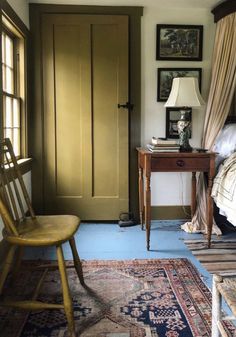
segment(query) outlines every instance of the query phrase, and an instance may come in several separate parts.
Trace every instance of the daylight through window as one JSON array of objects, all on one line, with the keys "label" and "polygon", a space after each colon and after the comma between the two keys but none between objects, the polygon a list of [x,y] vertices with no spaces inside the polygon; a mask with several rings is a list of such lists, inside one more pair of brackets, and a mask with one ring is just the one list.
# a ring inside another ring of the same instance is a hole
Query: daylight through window
[{"label": "daylight through window", "polygon": [[16,156],[19,157],[20,155],[20,99],[17,94],[17,56],[15,53],[16,49],[14,45],[14,38],[4,31],[2,34],[2,75],[3,97],[3,129],[4,137],[7,137],[11,139]]},{"label": "daylight through window", "polygon": [[24,144],[25,130],[25,115],[26,111],[25,94],[25,72],[24,51],[25,39],[12,23],[3,15],[2,44],[2,92],[3,114],[2,118],[3,124],[3,137],[10,138],[17,158],[22,157],[22,145]]}]

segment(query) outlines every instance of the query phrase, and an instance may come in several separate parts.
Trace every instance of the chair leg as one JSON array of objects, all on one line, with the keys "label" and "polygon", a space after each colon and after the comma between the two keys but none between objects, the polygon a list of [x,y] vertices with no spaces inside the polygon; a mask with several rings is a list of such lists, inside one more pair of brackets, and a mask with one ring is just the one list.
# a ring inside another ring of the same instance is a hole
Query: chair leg
[{"label": "chair leg", "polygon": [[62,249],[61,245],[56,247],[57,253],[58,263],[61,280],[62,287],[63,297],[64,308],[68,323],[68,327],[70,334],[71,337],[75,337],[75,327],[74,323],[73,306],[69,288],[67,276],[65,263]]},{"label": "chair leg", "polygon": [[11,245],[8,251],[6,258],[4,262],[3,269],[0,275],[0,295],[2,294],[2,290],[6,279],[11,267],[11,265],[13,261],[14,256],[16,248],[16,246]]},{"label": "chair leg", "polygon": [[13,269],[12,275],[13,281],[16,280],[21,264],[24,251],[24,247],[23,246],[19,246],[17,251],[16,258],[14,266],[14,271]]},{"label": "chair leg", "polygon": [[74,264],[76,271],[80,281],[81,285],[83,285],[85,284],[83,274],[82,265],[77,251],[74,237],[72,237],[69,241],[71,248],[73,256]]},{"label": "chair leg", "polygon": [[215,337],[219,337],[221,336],[220,332],[218,328],[218,324],[216,324],[220,321],[221,317],[221,305],[222,299],[221,295],[217,289],[217,283],[222,282],[222,278],[219,276],[214,274],[213,276],[212,291],[212,335],[210,336]]}]

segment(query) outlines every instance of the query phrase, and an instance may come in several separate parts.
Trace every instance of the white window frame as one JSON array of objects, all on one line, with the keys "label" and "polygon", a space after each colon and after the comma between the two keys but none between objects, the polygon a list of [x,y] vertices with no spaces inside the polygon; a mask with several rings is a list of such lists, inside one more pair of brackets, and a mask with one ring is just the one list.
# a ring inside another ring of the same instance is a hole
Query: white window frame
[{"label": "white window frame", "polygon": [[[19,122],[13,126],[12,133],[14,128],[17,127],[20,134],[18,138],[19,148],[17,149],[16,143],[14,137],[10,137],[12,141],[14,149],[16,153],[17,159],[28,157],[27,144],[27,119],[28,104],[27,95],[27,52],[28,30],[23,23],[9,5],[5,4],[4,8],[2,8],[1,14],[2,27],[1,34],[7,34],[14,42],[14,78],[17,79],[14,84],[14,92],[6,92],[3,87],[3,72],[1,68],[1,104],[2,108],[0,114],[1,122],[0,139],[10,135],[10,131],[6,132],[6,126],[11,126],[8,124],[6,125],[6,120],[4,114],[6,97],[8,97],[8,102],[14,103],[18,106],[20,118]],[[1,52],[1,60],[3,63],[2,54],[2,49]],[[16,136],[17,131],[14,131]],[[2,48],[2,42],[1,44],[1,50]]]}]

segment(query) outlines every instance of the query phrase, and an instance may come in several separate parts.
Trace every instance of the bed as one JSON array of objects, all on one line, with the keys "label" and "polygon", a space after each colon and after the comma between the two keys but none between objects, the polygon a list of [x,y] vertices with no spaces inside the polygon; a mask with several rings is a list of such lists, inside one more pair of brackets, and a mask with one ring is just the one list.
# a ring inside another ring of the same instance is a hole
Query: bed
[{"label": "bed", "polygon": [[220,214],[226,217],[231,224],[236,227],[236,124],[227,124],[222,130],[217,139],[214,147],[214,151],[217,152],[216,164],[217,172],[216,176],[214,180],[212,191],[212,196],[218,209]]}]

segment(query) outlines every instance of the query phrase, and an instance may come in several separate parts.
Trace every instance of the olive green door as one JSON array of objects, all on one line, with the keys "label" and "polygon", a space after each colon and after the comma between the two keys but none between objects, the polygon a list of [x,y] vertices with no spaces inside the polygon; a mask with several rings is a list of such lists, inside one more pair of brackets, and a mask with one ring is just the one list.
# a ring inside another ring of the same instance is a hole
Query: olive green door
[{"label": "olive green door", "polygon": [[119,213],[128,211],[129,198],[128,193],[129,188],[128,173],[128,109],[118,109],[118,103],[122,104],[128,101],[128,16],[61,14],[46,14],[42,19],[43,98],[44,148],[44,205],[46,213],[70,213],[79,215],[82,220],[113,220],[118,219]]}]

